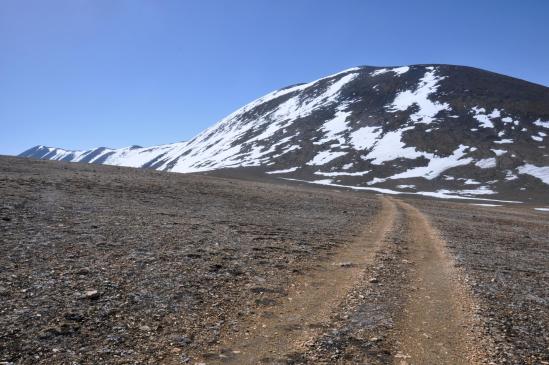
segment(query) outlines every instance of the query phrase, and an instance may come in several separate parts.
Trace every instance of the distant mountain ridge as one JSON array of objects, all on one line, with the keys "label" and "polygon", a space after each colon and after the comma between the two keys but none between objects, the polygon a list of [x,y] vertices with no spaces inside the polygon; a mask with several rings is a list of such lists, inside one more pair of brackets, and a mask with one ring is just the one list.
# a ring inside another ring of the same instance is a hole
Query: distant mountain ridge
[{"label": "distant mountain ridge", "polygon": [[344,186],[390,193],[400,192],[419,193],[424,195],[474,197],[526,196],[531,192],[549,192],[549,88],[506,76],[470,67],[446,65],[414,65],[395,67],[355,67],[309,83],[295,85],[272,92],[242,107],[189,141],[150,147],[135,146],[118,149],[99,148],[86,151],[72,151],[36,145],[19,156],[43,159],[137,167],[176,172],[195,172],[231,168],[253,168],[275,176],[327,185]]}]

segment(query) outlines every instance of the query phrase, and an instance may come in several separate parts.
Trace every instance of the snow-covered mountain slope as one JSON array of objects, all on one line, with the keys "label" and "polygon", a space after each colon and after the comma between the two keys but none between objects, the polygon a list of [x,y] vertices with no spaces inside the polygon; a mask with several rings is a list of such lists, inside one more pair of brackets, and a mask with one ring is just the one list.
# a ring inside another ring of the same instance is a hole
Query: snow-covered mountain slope
[{"label": "snow-covered mountain slope", "polygon": [[523,191],[546,191],[549,187],[549,88],[494,73],[468,67],[444,65],[416,65],[400,67],[356,67],[309,83],[296,85],[272,92],[242,107],[189,141],[145,148],[136,146],[120,149],[99,148],[87,151],[70,151],[38,145],[24,152],[20,156],[44,159],[138,167],[177,172],[195,172],[238,167],[251,167],[274,176],[320,183],[383,191],[419,192],[429,195],[507,195]]}]

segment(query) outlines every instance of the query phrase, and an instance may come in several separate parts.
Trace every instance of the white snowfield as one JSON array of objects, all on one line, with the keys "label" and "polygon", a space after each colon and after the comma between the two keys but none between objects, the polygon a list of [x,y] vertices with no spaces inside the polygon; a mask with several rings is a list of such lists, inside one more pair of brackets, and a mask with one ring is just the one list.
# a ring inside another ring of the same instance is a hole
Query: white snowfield
[{"label": "white snowfield", "polygon": [[[141,167],[150,161],[163,154],[168,153],[172,153],[186,145],[186,142],[178,142],[180,143],[168,144],[145,148],[141,147],[137,148],[133,147],[129,147],[117,149],[113,149],[105,148],[101,150],[87,162],[93,163],[102,160],[104,164],[131,167]],[[95,150],[81,151],[74,151],[42,146],[40,146],[47,149],[56,155],[48,158],[52,160],[62,160],[68,157],[71,157],[70,161],[74,162],[78,162],[83,160],[90,156]]]},{"label": "white snowfield", "polygon": [[[345,185],[334,183],[330,179],[316,180],[311,181],[289,178],[282,178],[285,180],[301,182],[313,184],[330,186],[350,189],[353,190],[359,190],[372,191],[384,194],[394,195],[405,194],[419,195],[445,199],[473,200],[488,201],[506,203],[523,203],[520,201],[500,200],[474,196],[475,195],[483,195],[488,193],[484,189],[460,191],[440,190],[433,192],[416,192],[398,191],[391,189],[371,187],[355,186]],[[465,194],[470,196],[464,196],[459,194]],[[491,193],[487,190],[489,195]]]},{"label": "white snowfield", "polygon": [[279,170],[275,170],[266,172],[268,174],[284,174],[293,172],[299,169],[297,168],[299,167],[294,167],[292,168]]},{"label": "white snowfield", "polygon": [[534,125],[536,125],[545,128],[549,129],[549,121],[543,121],[540,119],[536,119],[538,120],[534,121]]},{"label": "white snowfield", "polygon": [[[547,133],[538,129],[549,128],[549,123],[540,119],[524,121],[502,109],[477,105],[464,112],[479,134],[493,128],[493,133],[498,139],[485,145],[483,155],[466,141],[459,141],[444,153],[437,151],[426,151],[409,143],[409,137],[421,130],[428,139],[442,125],[450,123],[462,123],[457,106],[454,111],[448,102],[438,100],[440,87],[451,80],[435,66],[404,66],[376,69],[355,67],[311,82],[274,91],[240,108],[188,141],[149,147],[103,148],[86,151],[73,151],[40,146],[47,159],[136,167],[147,167],[165,171],[188,173],[227,168],[268,166],[267,173],[274,175],[306,171],[312,174],[330,178],[311,182],[339,186],[342,179],[363,177],[363,186],[353,188],[388,193],[399,193],[395,190],[371,186],[396,180],[415,179],[440,180],[467,185],[473,180],[460,179],[459,174],[448,170],[461,167],[487,174],[498,166],[499,156],[509,156],[515,141],[505,137],[507,131],[520,129],[531,134],[529,141],[534,144],[544,144]],[[380,120],[372,111],[356,108],[362,101],[354,92],[362,79],[370,80],[378,86],[388,78],[402,80],[414,77],[402,88],[396,89],[380,107],[386,120]],[[415,192],[415,194],[439,197],[461,196],[468,200],[471,196],[495,194],[494,181],[473,184],[476,189],[470,189],[466,186],[454,189],[442,189],[432,192]],[[519,167],[506,171],[504,182],[519,179],[519,175],[530,175],[549,185],[549,167],[527,163]],[[310,135],[303,132],[305,120],[313,115],[316,119]],[[415,189],[415,182],[405,183],[398,181],[395,189]],[[391,172],[380,175],[375,172],[384,167],[389,167]],[[403,121],[398,125],[390,125],[391,117]]]},{"label": "white snowfield", "polygon": [[547,166],[539,167],[532,164],[526,164],[521,166],[517,169],[520,174],[527,174],[537,178],[544,182],[545,184],[549,184],[549,166]]},{"label": "white snowfield", "polygon": [[494,158],[486,158],[488,159],[484,159],[478,160],[475,164],[475,165],[483,169],[493,168],[496,167],[496,159]]},{"label": "white snowfield", "polygon": [[474,114],[474,118],[478,121],[480,126],[483,128],[493,128],[495,127],[492,121],[492,119],[499,118],[501,117],[501,113],[499,109],[494,109],[491,113],[487,115],[486,112],[485,108],[479,107],[478,106],[471,109]]},{"label": "white snowfield", "polygon": [[374,71],[369,75],[374,76],[376,76],[387,73],[392,72],[397,76],[399,76],[409,71],[410,67],[408,66],[401,66],[403,67],[390,68],[392,69],[382,68]]},{"label": "white snowfield", "polygon": [[362,176],[366,175],[371,172],[370,171],[350,172],[340,171],[342,172],[326,172],[318,171],[313,174],[330,177],[339,176]]},{"label": "white snowfield", "polygon": [[507,152],[506,150],[496,149],[491,149],[492,153],[493,151],[495,155],[499,157],[500,156],[506,153]]},{"label": "white snowfield", "polygon": [[420,81],[415,90],[408,90],[400,92],[393,101],[387,108],[390,112],[404,111],[415,105],[420,109],[409,117],[413,122],[420,123],[430,124],[438,113],[444,110],[450,110],[448,103],[441,103],[436,101],[432,101],[429,96],[435,93],[439,87],[439,82],[445,78],[436,75],[436,72],[433,67],[428,67],[428,71]]},{"label": "white snowfield", "polygon": [[316,155],[311,161],[307,162],[307,165],[323,165],[337,158],[346,154],[345,152],[336,152],[326,151],[322,151]]},{"label": "white snowfield", "polygon": [[468,203],[471,205],[487,207],[498,207],[503,205],[500,204],[496,204],[480,203]]}]

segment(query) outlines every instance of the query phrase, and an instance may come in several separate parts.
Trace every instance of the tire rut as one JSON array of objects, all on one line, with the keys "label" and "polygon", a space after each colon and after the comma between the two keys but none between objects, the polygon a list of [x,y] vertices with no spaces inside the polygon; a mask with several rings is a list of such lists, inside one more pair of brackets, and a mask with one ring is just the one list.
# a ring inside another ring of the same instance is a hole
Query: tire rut
[{"label": "tire rut", "polygon": [[280,304],[267,308],[248,319],[243,327],[244,331],[224,335],[220,342],[221,353],[215,358],[207,358],[207,364],[247,364],[270,363],[285,363],[292,353],[303,351],[307,343],[319,336],[330,323],[330,317],[341,302],[360,279],[365,268],[372,262],[388,231],[392,228],[395,217],[396,209],[394,202],[382,197],[382,210],[372,225],[366,228],[357,240],[342,248],[331,257],[329,261],[319,263],[319,269],[298,277],[288,290],[288,294]]},{"label": "tire rut", "polygon": [[483,363],[483,357],[476,341],[479,335],[475,333],[474,304],[468,289],[464,286],[451,256],[446,250],[445,244],[423,214],[411,205],[395,199],[395,203],[404,214],[408,228],[405,236],[408,244],[406,259],[412,263],[411,278],[407,292],[408,298],[402,313],[396,323],[393,340],[396,352],[393,363],[400,365],[423,364],[472,364]]}]

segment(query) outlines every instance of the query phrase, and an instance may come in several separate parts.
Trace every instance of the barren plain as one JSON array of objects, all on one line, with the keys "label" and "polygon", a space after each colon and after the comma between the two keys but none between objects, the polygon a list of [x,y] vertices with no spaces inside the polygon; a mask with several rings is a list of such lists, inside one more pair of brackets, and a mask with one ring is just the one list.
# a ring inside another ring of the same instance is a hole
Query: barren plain
[{"label": "barren plain", "polygon": [[203,174],[186,175],[127,168],[0,157],[0,364],[455,364],[549,364],[549,213],[521,204],[479,206],[467,201],[450,201],[391,196],[311,186],[274,179],[239,179]]}]

